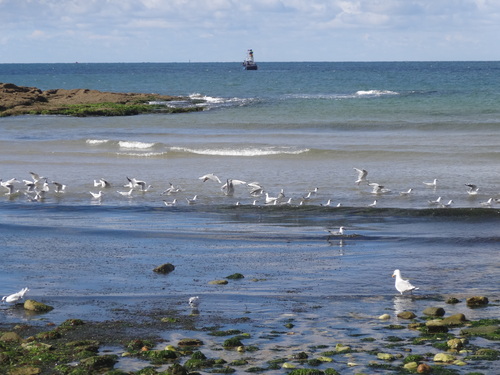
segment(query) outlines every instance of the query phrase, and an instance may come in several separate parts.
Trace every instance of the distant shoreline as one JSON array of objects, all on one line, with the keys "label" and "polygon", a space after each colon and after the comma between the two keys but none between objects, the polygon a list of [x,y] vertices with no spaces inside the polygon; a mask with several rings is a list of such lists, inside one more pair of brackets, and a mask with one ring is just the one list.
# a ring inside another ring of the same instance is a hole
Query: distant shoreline
[{"label": "distant shoreline", "polygon": [[[18,86],[10,83],[0,83],[0,117],[27,115],[61,115],[79,117],[104,116],[126,116],[150,113],[177,113],[202,111],[203,107],[197,106],[188,98],[183,97],[143,93],[125,93],[103,92],[97,90],[81,89],[55,89],[43,91],[35,87]],[[165,104],[175,101],[189,102],[193,105],[170,106]]]}]

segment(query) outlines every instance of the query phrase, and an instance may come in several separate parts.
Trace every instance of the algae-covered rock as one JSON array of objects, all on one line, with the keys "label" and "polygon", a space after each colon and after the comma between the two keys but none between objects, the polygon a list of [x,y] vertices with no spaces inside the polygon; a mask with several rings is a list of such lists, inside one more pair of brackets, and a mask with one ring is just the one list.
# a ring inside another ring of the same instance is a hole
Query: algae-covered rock
[{"label": "algae-covered rock", "polygon": [[450,349],[453,349],[458,350],[462,349],[464,345],[462,340],[457,338],[455,338],[447,341],[447,344]]},{"label": "algae-covered rock", "polygon": [[418,363],[416,362],[411,362],[404,364],[404,368],[409,371],[413,371],[417,369],[418,365]]},{"label": "algae-covered rock", "polygon": [[438,316],[440,317],[445,315],[445,310],[441,307],[429,307],[425,309],[424,308],[423,314],[430,316]]},{"label": "algae-covered rock", "polygon": [[94,371],[99,370],[106,368],[112,368],[118,360],[118,356],[114,355],[101,355],[97,356],[94,356],[80,360],[80,364],[86,369]]},{"label": "algae-covered rock", "polygon": [[199,340],[200,339],[184,338],[179,341],[177,345],[180,346],[201,346],[203,345],[203,341]]},{"label": "algae-covered rock", "polygon": [[412,319],[416,318],[416,316],[413,312],[409,311],[405,311],[398,313],[397,316],[398,317],[402,319]]},{"label": "algae-covered rock", "polygon": [[38,302],[34,300],[29,299],[24,302],[24,309],[32,311],[41,313],[44,312],[48,312],[54,309],[53,308],[53,307],[40,302]]},{"label": "algae-covered rock", "polygon": [[389,353],[377,353],[377,358],[380,359],[388,361],[392,361],[395,360],[395,356]]},{"label": "algae-covered rock", "polygon": [[225,348],[235,348],[241,346],[243,346],[243,344],[240,340],[239,338],[235,337],[231,338],[230,338],[224,341],[223,346]]},{"label": "algae-covered rock", "polygon": [[484,296],[474,296],[466,299],[466,303],[468,307],[478,307],[487,305],[489,302],[488,298]]},{"label": "algae-covered rock", "polygon": [[324,375],[324,372],[320,370],[314,369],[295,369],[288,374],[291,375]]},{"label": "algae-covered rock", "polygon": [[224,285],[228,284],[228,281],[226,280],[213,280],[208,283],[211,285]]},{"label": "algae-covered rock", "polygon": [[227,279],[236,280],[243,279],[244,277],[245,276],[240,273],[235,273],[226,277]]},{"label": "algae-covered rock", "polygon": [[452,362],[457,359],[454,356],[448,353],[437,353],[434,357],[433,361],[434,360],[436,362],[446,362],[444,363]]},{"label": "algae-covered rock", "polygon": [[498,326],[476,326],[478,327],[473,327],[465,328],[460,331],[460,334],[470,336],[478,336],[483,337],[489,339],[494,339],[499,340],[500,338],[500,327]]},{"label": "algae-covered rock", "polygon": [[175,266],[170,263],[167,263],[163,264],[154,268],[153,271],[157,273],[166,274],[167,274],[175,270]]},{"label": "algae-covered rock", "polygon": [[20,367],[13,369],[9,371],[8,375],[37,375],[42,373],[42,371],[40,368],[31,366],[23,366],[25,367]]},{"label": "algae-covered rock", "polygon": [[20,343],[24,340],[15,332],[6,332],[0,336],[0,341],[7,342],[15,342]]},{"label": "algae-covered rock", "polygon": [[461,302],[460,300],[454,297],[451,297],[446,300],[447,305],[448,304],[456,304]]},{"label": "algae-covered rock", "polygon": [[445,318],[442,321],[443,324],[447,326],[456,326],[464,324],[467,320],[464,314],[460,313],[458,313]]},{"label": "algae-covered rock", "polygon": [[166,374],[173,375],[187,375],[189,372],[181,365],[177,363],[175,364],[174,364],[167,369]]}]

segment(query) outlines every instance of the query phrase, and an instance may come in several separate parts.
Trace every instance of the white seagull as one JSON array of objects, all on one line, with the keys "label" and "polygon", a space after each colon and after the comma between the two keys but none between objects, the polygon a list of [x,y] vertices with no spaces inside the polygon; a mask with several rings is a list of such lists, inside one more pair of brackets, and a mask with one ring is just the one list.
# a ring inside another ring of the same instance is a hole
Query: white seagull
[{"label": "white seagull", "polygon": [[54,181],[53,184],[56,186],[55,193],[64,193],[66,188],[66,185],[59,183]]},{"label": "white seagull", "polygon": [[439,205],[442,208],[446,208],[451,207],[451,206],[454,202],[453,200],[449,200],[447,203],[443,203]]},{"label": "white seagull", "polygon": [[177,199],[172,200],[174,201],[169,201],[163,200],[164,204],[168,207],[175,206],[177,202]]},{"label": "white seagull", "polygon": [[221,180],[217,176],[212,173],[208,173],[210,174],[206,174],[198,178],[204,182],[208,181],[206,180],[211,180],[216,182],[220,184],[221,182]]},{"label": "white seagull", "polygon": [[478,193],[479,188],[474,184],[466,184],[464,185],[468,187],[467,193],[470,195],[477,195]]},{"label": "white seagull", "polygon": [[433,188],[437,187],[437,184],[438,180],[436,179],[434,179],[433,182],[423,182],[423,184],[429,187],[435,187]]},{"label": "white seagull", "polygon": [[100,180],[94,180],[94,187],[109,188],[111,187],[111,184],[106,180],[102,178],[98,179]]},{"label": "white seagull", "polygon": [[188,303],[191,308],[194,309],[198,308],[200,301],[198,296],[194,296],[189,298]]},{"label": "white seagull", "polygon": [[367,185],[372,186],[372,194],[376,194],[378,195],[387,193],[391,192],[391,190],[386,188],[382,185],[380,185],[377,183],[370,183]]},{"label": "white seagull", "polygon": [[355,180],[355,184],[360,185],[361,182],[367,183],[368,185],[369,181],[366,178],[368,173],[369,172],[364,169],[352,168],[358,172],[358,177],[356,181]]},{"label": "white seagull", "polygon": [[487,207],[491,207],[493,202],[493,198],[489,198],[487,201],[479,203],[482,205],[480,206]]},{"label": "white seagull", "polygon": [[24,288],[20,291],[16,293],[6,296],[5,296],[2,298],[2,302],[11,303],[15,303],[20,300],[24,298],[24,295],[30,290],[27,288],[28,287]]},{"label": "white seagull", "polygon": [[191,198],[186,198],[187,203],[191,205],[191,204],[195,204],[197,199],[197,195],[194,195],[194,197],[190,199]]},{"label": "white seagull", "polygon": [[408,196],[412,193],[413,189],[411,188],[406,191],[400,192],[400,196]]},{"label": "white seagull", "polygon": [[91,194],[94,199],[99,199],[101,198],[103,194],[102,195],[102,191],[97,192],[99,193],[90,192],[92,191],[88,192]]},{"label": "white seagull", "polygon": [[441,204],[442,197],[441,196],[439,197],[435,200],[429,200],[428,203],[432,205],[437,205]]},{"label": "white seagull", "polygon": [[344,231],[345,227],[344,226],[340,226],[338,231],[332,231],[328,230],[328,232],[332,235],[337,236],[341,236],[345,234]]},{"label": "white seagull", "polygon": [[376,207],[377,205],[377,200],[374,200],[374,202],[370,204],[369,203],[369,207]]},{"label": "white seagull", "polygon": [[396,269],[391,277],[395,277],[395,287],[402,295],[406,292],[410,292],[411,295],[413,290],[416,290],[420,289],[414,286],[407,280],[402,279],[400,270]]},{"label": "white seagull", "polygon": [[129,191],[118,191],[116,192],[123,196],[130,198],[133,198],[132,194],[133,190],[133,189],[132,187]]}]

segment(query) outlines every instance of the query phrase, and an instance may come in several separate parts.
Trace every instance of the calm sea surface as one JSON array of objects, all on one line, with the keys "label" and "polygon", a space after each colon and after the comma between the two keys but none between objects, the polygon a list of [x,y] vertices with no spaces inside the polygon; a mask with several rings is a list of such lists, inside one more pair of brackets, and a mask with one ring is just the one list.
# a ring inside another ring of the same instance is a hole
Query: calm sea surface
[{"label": "calm sea surface", "polygon": [[[401,299],[393,285],[392,272],[397,268],[419,288],[419,296],[462,297],[479,294],[497,301],[500,297],[500,211],[500,122],[500,62],[302,63],[260,63],[258,71],[243,71],[238,63],[120,64],[0,64],[0,81],[45,89],[64,88],[86,88],[106,91],[159,93],[202,99],[207,110],[189,114],[99,118],[71,118],[55,116],[25,116],[0,119],[0,179],[17,179],[12,197],[0,186],[0,295],[10,294],[28,285],[30,296],[57,307],[48,319],[63,321],[71,314],[90,319],[109,319],[109,308],[119,304],[187,308],[187,300],[192,294],[202,297],[201,311],[239,316],[250,309],[255,318],[267,323],[297,312],[298,305],[325,323],[322,327],[305,327],[313,331],[348,325],[350,312],[374,315],[406,309],[421,311],[430,301]],[[33,192],[25,194],[24,180],[32,180],[31,171],[45,177],[50,187],[43,200],[35,200]],[[446,307],[447,312],[464,312],[468,318],[499,316],[498,303],[485,310],[469,310],[462,304]],[[272,198],[283,190],[287,204],[265,204],[265,196],[250,196],[250,182],[258,182]],[[125,197],[127,177],[143,180],[152,187],[146,192],[135,191]],[[367,180],[389,190],[376,194],[366,183],[356,184],[356,168],[368,170]],[[246,279],[220,287],[207,282],[240,272]],[[2,306],[0,323],[31,319]],[[166,277],[151,272],[154,267],[170,261],[177,269]],[[248,183],[234,186],[234,194],[227,196],[221,188],[228,178]],[[111,188],[94,187],[94,179],[108,179]],[[209,172],[217,175],[222,183],[198,179]],[[344,225],[347,236],[341,238],[328,234]],[[309,335],[316,345],[329,338],[322,334]],[[64,193],[55,193],[53,181],[67,185]],[[465,183],[478,185],[478,193],[471,196]],[[180,191],[161,195],[171,184]],[[439,199],[450,208],[428,202]],[[436,187],[424,185],[437,178]],[[163,204],[177,199],[175,207]],[[103,198],[91,197],[100,190]],[[187,202],[196,195],[195,205]]]}]

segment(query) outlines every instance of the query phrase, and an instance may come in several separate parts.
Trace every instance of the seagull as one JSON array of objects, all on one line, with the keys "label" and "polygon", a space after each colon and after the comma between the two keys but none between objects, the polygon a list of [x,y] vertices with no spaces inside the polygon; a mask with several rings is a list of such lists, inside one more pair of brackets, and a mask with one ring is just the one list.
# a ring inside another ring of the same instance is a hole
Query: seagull
[{"label": "seagull", "polygon": [[5,188],[8,189],[8,192],[4,195],[11,196],[18,194],[21,191],[17,190],[14,190],[14,185],[12,184],[7,184],[9,185],[4,185]]},{"label": "seagull", "polygon": [[479,188],[474,184],[465,184],[469,189],[467,191],[468,194],[471,195],[477,195],[478,193]]},{"label": "seagull", "polygon": [[132,188],[128,191],[117,191],[120,195],[125,196],[131,198],[132,198],[132,196],[133,188]]},{"label": "seagull", "polygon": [[344,226],[340,226],[338,231],[332,231],[328,230],[328,232],[332,235],[337,236],[341,236],[345,234],[344,231],[345,227]]},{"label": "seagull", "polygon": [[435,200],[429,200],[428,203],[432,205],[437,205],[441,204],[442,197],[441,196],[439,197]]},{"label": "seagull", "polygon": [[136,178],[132,178],[126,177],[129,182],[128,186],[127,187],[131,185],[132,188],[139,187],[140,187],[141,191],[146,191],[152,186],[147,186],[146,182],[141,180],[137,180]]},{"label": "seagull", "polygon": [[227,179],[226,183],[221,187],[221,189],[224,193],[225,195],[232,196],[234,193],[234,187],[233,180],[231,179]]},{"label": "seagull", "polygon": [[194,195],[194,197],[190,199],[188,198],[186,198],[186,200],[188,203],[189,204],[195,204],[197,199],[197,195]]},{"label": "seagull", "polygon": [[321,204],[321,206],[331,206],[332,202],[331,198],[330,200],[329,198],[328,200],[325,204]]},{"label": "seagull", "polygon": [[92,191],[88,192],[91,194],[94,199],[100,199],[102,196],[102,191],[97,192],[99,193],[90,192]]},{"label": "seagull", "polygon": [[190,297],[188,301],[189,306],[194,309],[198,308],[200,301],[198,296],[192,296],[194,297]]},{"label": "seagull", "polygon": [[493,198],[489,198],[487,201],[479,203],[482,205],[480,206],[486,207],[490,207],[492,206]]},{"label": "seagull", "polygon": [[177,201],[177,199],[172,200],[174,201],[169,201],[163,200],[164,204],[169,207],[174,206],[176,205]]},{"label": "seagull", "polygon": [[16,182],[18,182],[19,181],[15,178],[12,178],[6,181],[5,182],[0,179],[0,185],[8,189],[11,189],[7,186],[12,185]]},{"label": "seagull", "polygon": [[370,207],[376,207],[377,205],[377,200],[373,200],[375,201],[368,206]]},{"label": "seagull", "polygon": [[23,180],[24,183],[26,187],[26,191],[31,192],[33,192],[35,190],[36,184],[34,181],[28,180]]},{"label": "seagull", "polygon": [[35,184],[36,184],[41,180],[46,178],[42,176],[41,176],[36,173],[32,172],[29,172],[32,177]]},{"label": "seagull", "polygon": [[100,180],[94,180],[94,187],[109,188],[111,187],[111,184],[106,180],[102,178],[98,179]]},{"label": "seagull", "polygon": [[371,193],[374,194],[382,194],[386,193],[391,192],[391,190],[386,188],[384,188],[384,186],[377,183],[369,183],[368,185],[373,187],[371,188],[373,188]]},{"label": "seagull", "polygon": [[406,292],[410,292],[411,295],[413,290],[417,290],[420,289],[414,286],[407,280],[402,279],[400,270],[396,269],[393,274],[394,275],[391,276],[396,278],[395,283],[395,287],[401,294],[402,295]]},{"label": "seagull", "polygon": [[212,173],[208,173],[210,174],[206,174],[198,178],[203,181],[201,182],[206,182],[207,180],[211,180],[219,183],[220,184],[221,182],[219,178],[220,177],[218,177]]},{"label": "seagull", "polygon": [[53,183],[56,187],[55,192],[58,193],[64,193],[66,187],[67,186],[60,183],[54,181]]},{"label": "seagull", "polygon": [[450,200],[446,203],[445,203],[438,205],[442,208],[446,208],[451,207],[452,204],[454,203],[453,200]]},{"label": "seagull", "polygon": [[5,296],[2,298],[2,302],[10,303],[14,303],[24,298],[24,296],[29,290],[27,287],[22,289],[18,292],[7,296]]},{"label": "seagull", "polygon": [[400,196],[407,196],[411,194],[413,190],[411,187],[408,191],[406,191],[400,192]]},{"label": "seagull", "polygon": [[278,197],[273,197],[269,196],[269,195],[266,191],[265,196],[266,196],[265,201],[266,204],[271,204],[275,203],[278,199]]},{"label": "seagull", "polygon": [[423,184],[429,187],[435,187],[433,188],[437,187],[437,184],[438,180],[436,179],[434,179],[433,182],[423,182]]},{"label": "seagull", "polygon": [[182,190],[178,187],[177,188],[171,183],[169,183],[169,187],[164,191],[163,191],[161,195],[170,195],[178,192]]},{"label": "seagull", "polygon": [[250,195],[254,197],[256,197],[261,196],[264,192],[264,188],[257,182],[252,182],[247,184],[248,187],[251,188],[250,191]]},{"label": "seagull", "polygon": [[352,168],[358,172],[358,177],[356,181],[355,180],[355,184],[360,185],[361,182],[367,183],[368,185],[369,181],[366,178],[368,173],[369,172],[364,169]]}]

